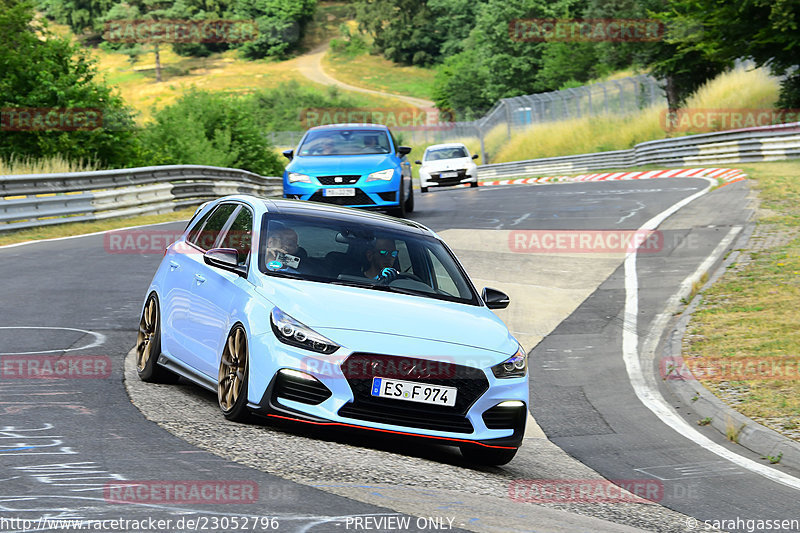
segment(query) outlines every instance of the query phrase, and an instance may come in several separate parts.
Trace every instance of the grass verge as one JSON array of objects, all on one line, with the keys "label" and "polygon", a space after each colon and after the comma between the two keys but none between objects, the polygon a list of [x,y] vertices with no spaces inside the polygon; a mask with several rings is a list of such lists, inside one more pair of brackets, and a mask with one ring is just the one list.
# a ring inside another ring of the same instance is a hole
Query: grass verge
[{"label": "grass verge", "polygon": [[188,220],[194,214],[195,208],[188,208],[164,214],[151,215],[123,218],[115,218],[99,221],[68,223],[47,227],[29,229],[5,233],[0,233],[0,246],[36,240],[57,238],[80,235],[128,227],[174,221]]},{"label": "grass verge", "polygon": [[431,100],[433,96],[433,84],[435,76],[435,70],[411,66],[401,66],[382,57],[366,53],[350,57],[346,55],[336,55],[329,51],[323,58],[323,66],[334,78],[351,85],[368,89],[426,99]]},{"label": "grass verge", "polygon": [[[785,374],[778,377],[773,370],[757,376],[752,373],[732,373],[723,380],[700,378],[705,386],[741,413],[800,441],[800,367],[797,362],[800,351],[800,314],[797,309],[800,298],[800,161],[734,165],[748,173],[751,185],[757,192],[760,204],[757,214],[757,228],[748,244],[720,280],[702,294],[702,300],[689,323],[683,356],[690,368],[714,367],[716,361],[723,360],[727,365],[721,368],[737,368],[733,364],[750,360],[776,362]],[[751,376],[755,379],[735,379]]]}]

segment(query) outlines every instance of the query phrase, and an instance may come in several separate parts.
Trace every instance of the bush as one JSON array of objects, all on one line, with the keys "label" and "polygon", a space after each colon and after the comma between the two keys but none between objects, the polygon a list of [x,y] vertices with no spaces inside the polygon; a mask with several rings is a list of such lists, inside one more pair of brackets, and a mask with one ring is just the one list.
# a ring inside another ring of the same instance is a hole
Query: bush
[{"label": "bush", "polygon": [[146,126],[142,132],[142,148],[140,159],[143,165],[198,164],[243,169],[263,175],[273,176],[282,175],[283,166],[266,137],[264,130],[260,128],[250,111],[248,103],[240,97],[228,96],[191,89],[175,103],[154,113],[155,122]]}]

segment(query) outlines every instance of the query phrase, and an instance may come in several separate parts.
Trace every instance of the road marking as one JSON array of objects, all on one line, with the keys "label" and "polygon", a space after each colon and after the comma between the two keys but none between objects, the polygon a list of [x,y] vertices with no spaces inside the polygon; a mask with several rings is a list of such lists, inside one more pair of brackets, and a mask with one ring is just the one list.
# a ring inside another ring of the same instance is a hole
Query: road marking
[{"label": "road marking", "polygon": [[105,343],[106,338],[103,334],[83,329],[63,327],[31,326],[0,326],[0,330],[30,329],[47,330],[59,330],[80,332],[94,337],[94,341],[81,347],[49,350],[45,350],[24,352],[2,352],[0,355],[6,356],[11,355],[24,355],[68,352],[94,348]]},{"label": "road marking", "polygon": [[[800,479],[794,477],[742,456],[712,441],[689,424],[664,400],[654,383],[649,383],[642,368],[638,352],[638,276],[636,268],[637,254],[635,250],[627,254],[624,262],[625,292],[624,325],[622,335],[623,357],[630,382],[639,400],[664,423],[680,434],[709,451],[737,465],[778,483],[800,491]],[[678,202],[649,220],[638,231],[654,230],[667,218],[680,209],[711,190],[717,183],[715,179],[705,178],[709,183],[708,187]],[[721,243],[695,272],[686,279],[681,286],[681,290],[693,280],[701,275],[703,268],[707,269],[714,261],[713,257],[719,253]],[[733,240],[733,228],[725,239]],[[652,373],[648,373],[653,381]]]}]

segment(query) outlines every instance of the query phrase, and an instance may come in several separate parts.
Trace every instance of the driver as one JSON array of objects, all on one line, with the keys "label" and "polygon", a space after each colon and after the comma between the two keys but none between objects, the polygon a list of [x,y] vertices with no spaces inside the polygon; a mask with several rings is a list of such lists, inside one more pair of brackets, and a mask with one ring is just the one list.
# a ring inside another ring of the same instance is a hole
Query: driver
[{"label": "driver", "polygon": [[366,258],[369,265],[367,269],[363,271],[364,276],[370,279],[387,279],[391,281],[397,277],[398,272],[394,267],[398,253],[394,240],[385,238],[377,238],[374,243],[373,246],[366,251]]}]

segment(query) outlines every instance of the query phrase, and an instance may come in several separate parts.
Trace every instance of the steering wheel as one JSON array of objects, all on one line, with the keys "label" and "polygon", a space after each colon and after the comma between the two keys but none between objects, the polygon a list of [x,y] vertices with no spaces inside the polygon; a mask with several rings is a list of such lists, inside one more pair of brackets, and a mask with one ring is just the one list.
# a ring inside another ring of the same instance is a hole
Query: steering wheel
[{"label": "steering wheel", "polygon": [[424,281],[416,275],[414,274],[407,273],[403,273],[399,272],[396,279],[409,279],[422,283],[424,283]]}]

